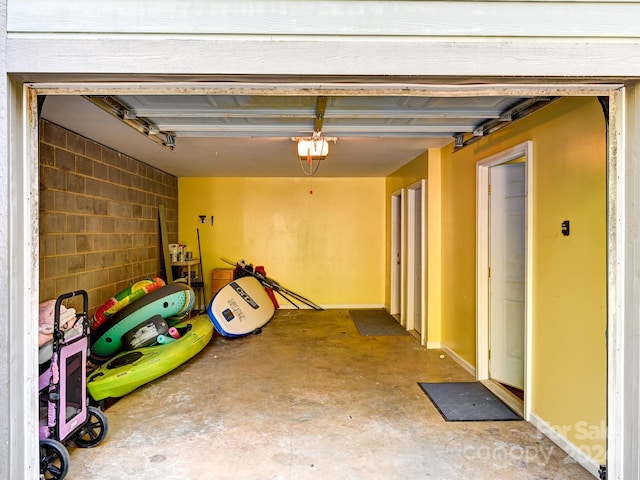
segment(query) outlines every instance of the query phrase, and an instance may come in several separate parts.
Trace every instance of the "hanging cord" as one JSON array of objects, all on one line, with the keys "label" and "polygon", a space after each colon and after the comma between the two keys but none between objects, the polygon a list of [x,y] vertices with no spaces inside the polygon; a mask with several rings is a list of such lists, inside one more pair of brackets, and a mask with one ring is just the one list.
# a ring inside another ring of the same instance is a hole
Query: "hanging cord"
[{"label": "hanging cord", "polygon": [[309,166],[309,171],[305,170],[304,165],[304,160],[301,158],[299,158],[300,164],[302,170],[305,175],[310,176],[312,176],[316,174],[318,170],[320,164],[320,160],[316,160],[316,165],[314,170],[313,165],[313,161],[311,155],[311,148],[310,146],[307,152],[307,158],[306,162]]},{"label": "hanging cord", "polygon": [[308,172],[304,167],[304,161],[300,159],[300,164],[303,172],[308,176],[312,176],[316,174],[318,170],[320,163],[320,161],[316,161],[316,166],[312,170],[312,164],[311,162]]}]

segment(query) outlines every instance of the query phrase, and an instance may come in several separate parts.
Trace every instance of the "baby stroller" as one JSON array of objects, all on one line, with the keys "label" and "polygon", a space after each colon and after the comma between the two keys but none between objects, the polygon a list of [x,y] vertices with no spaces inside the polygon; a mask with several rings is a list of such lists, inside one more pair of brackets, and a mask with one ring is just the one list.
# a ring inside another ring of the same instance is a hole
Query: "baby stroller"
[{"label": "baby stroller", "polygon": [[[81,290],[61,295],[55,302],[51,335],[51,340],[40,347],[39,354],[40,371],[39,382],[40,424],[39,430],[40,448],[40,478],[47,480],[64,478],[68,472],[70,457],[65,444],[83,448],[96,446],[105,438],[108,426],[106,417],[102,411],[95,407],[89,405],[86,387],[89,326],[88,314],[88,297],[86,291]],[[61,302],[75,296],[82,296],[84,310],[79,314],[73,309],[66,309]],[[61,309],[65,309],[65,317],[61,322]]]}]

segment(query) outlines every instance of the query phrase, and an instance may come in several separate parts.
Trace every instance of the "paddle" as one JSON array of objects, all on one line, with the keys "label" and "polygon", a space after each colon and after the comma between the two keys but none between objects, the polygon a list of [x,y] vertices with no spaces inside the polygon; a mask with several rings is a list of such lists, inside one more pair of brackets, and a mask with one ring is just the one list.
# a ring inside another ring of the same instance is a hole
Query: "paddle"
[{"label": "paddle", "polygon": [[253,276],[260,281],[262,285],[272,290],[277,293],[299,310],[299,306],[291,299],[293,298],[316,310],[322,310],[324,309],[303,296],[283,287],[276,281],[265,276],[260,273],[255,271],[251,265],[247,265],[245,261],[241,260],[237,262],[233,262],[221,256],[221,260],[240,269],[246,274]]}]

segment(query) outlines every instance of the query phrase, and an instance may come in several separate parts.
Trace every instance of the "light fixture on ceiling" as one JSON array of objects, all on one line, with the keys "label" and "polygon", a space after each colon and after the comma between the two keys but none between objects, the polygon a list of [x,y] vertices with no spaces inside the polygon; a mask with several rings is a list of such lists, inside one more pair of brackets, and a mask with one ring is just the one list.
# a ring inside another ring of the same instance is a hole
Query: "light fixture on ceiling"
[{"label": "light fixture on ceiling", "polygon": [[316,138],[302,138],[298,140],[298,155],[301,160],[325,160],[329,152],[329,146],[327,140],[321,137]]},{"label": "light fixture on ceiling", "polygon": [[292,141],[297,142],[297,155],[303,172],[308,176],[313,176],[317,171],[321,161],[326,159],[329,153],[329,142],[337,143],[337,138],[333,137],[323,137],[320,131],[315,131],[311,137],[291,137]]}]

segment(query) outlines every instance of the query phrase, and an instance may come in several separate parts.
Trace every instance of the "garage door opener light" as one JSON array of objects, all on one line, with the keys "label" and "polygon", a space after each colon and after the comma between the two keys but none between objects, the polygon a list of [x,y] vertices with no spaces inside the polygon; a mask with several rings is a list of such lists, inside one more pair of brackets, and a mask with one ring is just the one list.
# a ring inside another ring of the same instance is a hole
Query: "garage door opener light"
[{"label": "garage door opener light", "polygon": [[304,173],[309,176],[313,176],[317,172],[320,162],[326,159],[329,153],[329,141],[336,142],[338,138],[332,137],[323,137],[321,132],[316,132],[310,137],[305,138],[299,137],[292,137],[292,141],[297,142],[297,155]]}]

